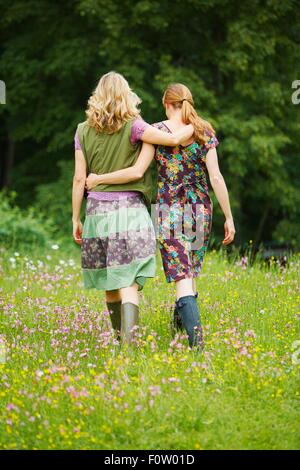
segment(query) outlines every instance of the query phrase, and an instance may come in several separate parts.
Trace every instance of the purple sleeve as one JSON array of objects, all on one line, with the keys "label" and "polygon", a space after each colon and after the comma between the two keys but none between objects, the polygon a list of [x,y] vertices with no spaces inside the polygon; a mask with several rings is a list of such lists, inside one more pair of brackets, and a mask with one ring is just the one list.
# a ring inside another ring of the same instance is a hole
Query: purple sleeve
[{"label": "purple sleeve", "polygon": [[208,150],[217,147],[219,144],[219,142],[216,136],[212,133],[208,133],[208,139],[205,145],[205,146]]},{"label": "purple sleeve", "polygon": [[78,135],[78,134],[77,130],[74,138],[75,150],[82,150],[81,147]]},{"label": "purple sleeve", "polygon": [[139,142],[145,130],[149,127],[150,127],[150,124],[146,123],[142,118],[137,118],[133,123],[131,129],[131,135],[130,140],[133,145]]}]

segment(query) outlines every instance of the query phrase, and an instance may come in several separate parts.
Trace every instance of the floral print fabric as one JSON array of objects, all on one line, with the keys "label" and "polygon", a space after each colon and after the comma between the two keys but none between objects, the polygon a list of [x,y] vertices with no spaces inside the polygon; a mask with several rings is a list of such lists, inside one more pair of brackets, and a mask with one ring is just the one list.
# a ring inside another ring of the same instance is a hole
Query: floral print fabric
[{"label": "floral print fabric", "polygon": [[[219,143],[215,135],[207,133],[207,141],[203,146],[195,142],[189,145],[173,147],[157,146],[155,158],[158,168],[158,182],[157,207],[158,213],[157,222],[158,236],[165,275],[167,282],[178,281],[187,277],[196,277],[200,272],[210,236],[212,217],[212,202],[209,196],[205,158],[209,149],[216,147]],[[153,125],[167,132],[171,132],[164,123],[160,122]]]},{"label": "floral print fabric", "polygon": [[84,284],[86,288],[94,288],[106,290],[112,290],[130,286],[136,282],[142,287],[147,277],[155,277],[155,267],[156,243],[154,230],[150,216],[144,203],[142,195],[136,193],[125,198],[113,201],[90,198],[87,201],[85,222],[83,228],[81,255]]}]

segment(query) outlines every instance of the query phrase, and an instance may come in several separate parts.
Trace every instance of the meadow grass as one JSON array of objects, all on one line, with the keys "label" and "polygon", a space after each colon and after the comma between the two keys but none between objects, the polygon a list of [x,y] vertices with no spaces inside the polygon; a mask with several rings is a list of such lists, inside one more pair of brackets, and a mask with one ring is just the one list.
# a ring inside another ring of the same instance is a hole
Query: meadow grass
[{"label": "meadow grass", "polygon": [[112,333],[102,292],[83,290],[81,277],[79,251],[59,249],[27,254],[1,251],[0,372],[0,449],[295,449],[299,448],[299,397],[300,346],[295,341],[300,340],[299,287],[300,258],[296,254],[285,269],[274,263],[267,267],[256,263],[251,267],[237,261],[229,263],[224,255],[214,252],[207,254],[202,275],[197,281],[205,345],[203,353],[189,351],[185,336],[171,337],[169,325],[174,299],[174,285],[166,284],[160,262],[155,280],[148,281],[141,295],[141,319],[135,345],[120,348]]}]

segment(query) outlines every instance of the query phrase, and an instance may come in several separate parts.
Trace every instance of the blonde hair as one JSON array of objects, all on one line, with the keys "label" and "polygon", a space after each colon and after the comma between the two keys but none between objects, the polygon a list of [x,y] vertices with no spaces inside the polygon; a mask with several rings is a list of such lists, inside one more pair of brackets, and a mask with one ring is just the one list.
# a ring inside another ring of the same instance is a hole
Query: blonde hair
[{"label": "blonde hair", "polygon": [[96,88],[88,100],[88,107],[86,111],[87,121],[90,126],[95,128],[97,132],[104,132],[111,134],[119,131],[125,123],[140,114],[138,106],[141,102],[140,98],[132,91],[126,79],[121,74],[111,71],[101,77]]},{"label": "blonde hair", "polygon": [[182,111],[182,119],[185,124],[193,124],[195,131],[195,140],[201,144],[207,143],[208,138],[207,134],[214,134],[215,132],[213,128],[209,122],[201,118],[197,113],[194,107],[194,103],[192,95],[189,89],[184,85],[179,83],[175,83],[169,85],[164,93],[163,98],[163,102],[164,106],[167,103],[172,105],[176,109],[180,108]]}]

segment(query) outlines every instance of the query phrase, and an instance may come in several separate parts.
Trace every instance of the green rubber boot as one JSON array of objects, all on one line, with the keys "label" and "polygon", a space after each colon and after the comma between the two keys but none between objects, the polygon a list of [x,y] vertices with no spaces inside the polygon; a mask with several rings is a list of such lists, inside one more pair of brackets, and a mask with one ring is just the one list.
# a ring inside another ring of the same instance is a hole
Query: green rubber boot
[{"label": "green rubber boot", "polygon": [[121,326],[121,301],[117,302],[113,302],[115,303],[107,302],[107,308],[110,314],[110,317],[113,329],[115,330],[116,336],[118,341],[120,340]]},{"label": "green rubber boot", "polygon": [[124,343],[130,344],[134,338],[135,332],[132,330],[134,326],[138,325],[139,319],[139,307],[132,303],[128,302],[121,305],[121,341]]}]

